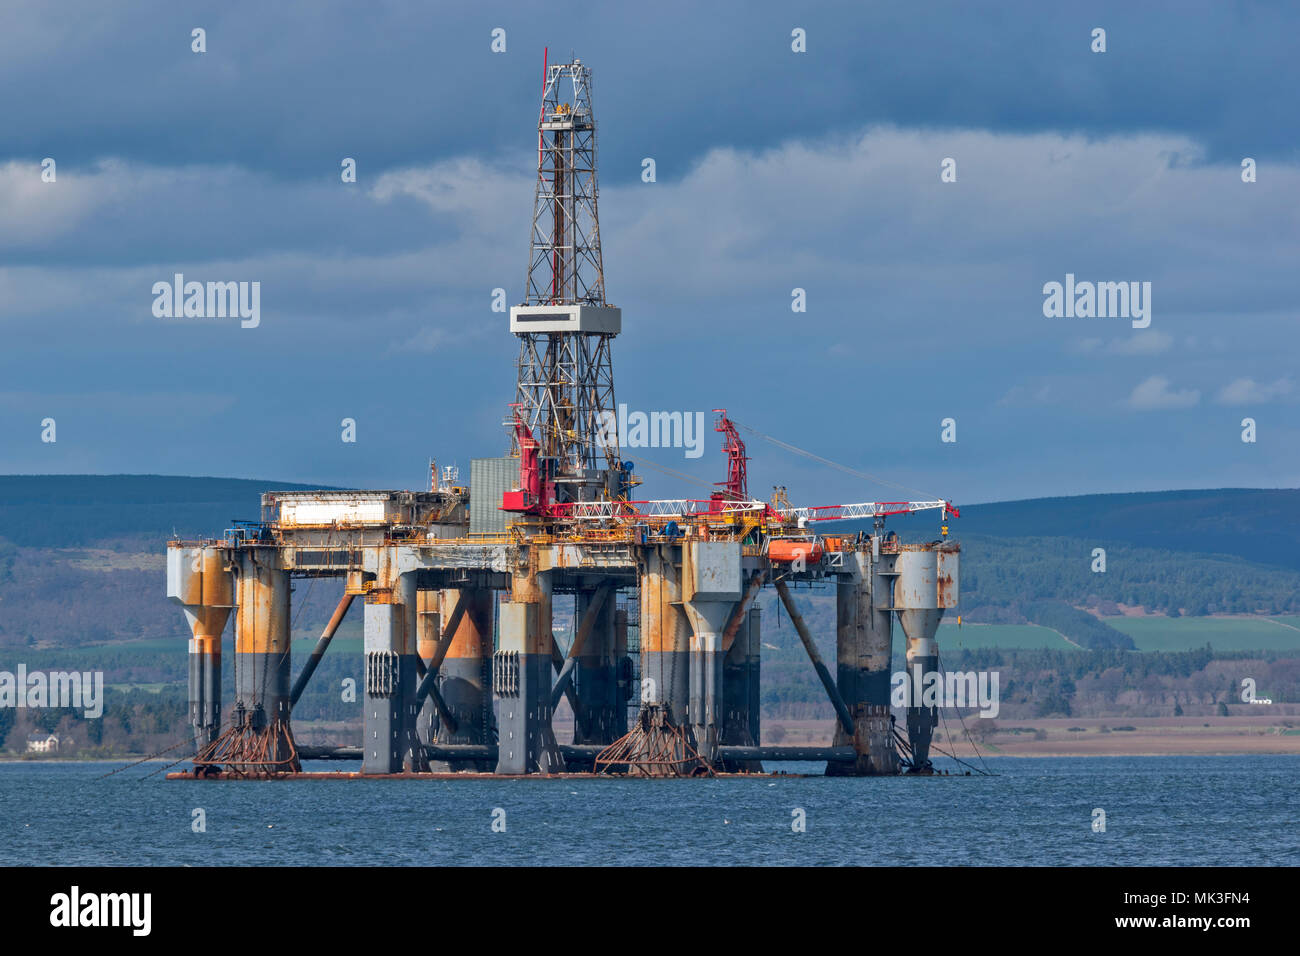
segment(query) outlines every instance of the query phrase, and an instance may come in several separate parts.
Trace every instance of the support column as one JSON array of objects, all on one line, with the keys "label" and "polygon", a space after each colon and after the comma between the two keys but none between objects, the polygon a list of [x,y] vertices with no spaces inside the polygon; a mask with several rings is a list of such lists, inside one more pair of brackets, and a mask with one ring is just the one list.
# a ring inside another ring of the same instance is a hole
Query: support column
[{"label": "support column", "polygon": [[741,549],[738,542],[720,541],[713,542],[689,541],[683,545],[683,593],[684,605],[692,627],[690,647],[690,714],[700,756],[712,764],[716,759],[721,733],[723,697],[723,667],[722,634],[742,593],[740,562]]},{"label": "support column", "polygon": [[[619,694],[618,675],[619,660],[625,655],[625,630],[623,654],[618,654],[615,627],[615,593],[611,590],[596,610],[591,629],[577,656],[574,682],[579,711],[575,716],[574,744],[609,744],[626,733],[626,704]],[[583,620],[597,594],[596,589],[577,592],[576,615],[578,622]]]},{"label": "support column", "polygon": [[749,643],[747,657],[747,668],[748,714],[750,735],[756,746],[761,742],[761,609],[755,605],[748,611],[747,620]]},{"label": "support column", "polygon": [[[638,714],[629,731],[604,750],[595,760],[596,771],[625,772],[633,776],[678,777],[715,773],[713,763],[701,754],[691,721],[691,627],[683,601],[686,575],[680,561],[686,546],[667,544],[643,545],[637,550],[640,609],[638,626],[642,659]],[[631,676],[627,668],[621,668],[624,682]],[[716,741],[712,757],[716,759]]]},{"label": "support column", "polygon": [[287,763],[292,757],[290,728],[290,574],[280,567],[278,552],[272,548],[252,548],[238,552],[239,571],[236,594],[237,602],[235,648],[236,723],[258,735],[267,734],[264,763],[270,768],[289,769]]},{"label": "support column", "polygon": [[[723,668],[723,709],[724,713],[721,744],[725,746],[757,746],[760,739],[759,689],[760,669],[760,609],[754,606],[746,612],[729,651],[725,654]],[[761,761],[747,761],[734,769],[762,772]]]},{"label": "support column", "polygon": [[494,656],[492,683],[494,692],[500,701],[500,722],[496,774],[552,773],[563,772],[564,768],[552,726],[552,616],[550,575],[531,567],[513,573],[510,600],[501,602],[499,621],[499,649]]},{"label": "support column", "polygon": [[[930,768],[929,752],[934,730],[938,722],[937,706],[924,706],[923,697],[925,689],[932,681],[939,681],[937,641],[932,637],[909,635],[907,637],[906,662],[911,681],[912,699],[906,711],[906,725],[909,743],[912,750],[913,766],[911,772],[927,772]],[[909,611],[903,613],[917,617],[928,615],[939,617],[937,612]],[[933,627],[937,629],[937,619]]]},{"label": "support column", "polygon": [[[416,652],[419,659],[426,664],[434,658],[441,635],[441,590],[419,589],[417,593]],[[436,706],[431,697],[426,697],[416,718],[416,733],[420,741],[430,743],[435,739],[438,729],[438,716]]]},{"label": "support column", "polygon": [[672,725],[689,728],[690,650],[690,628],[682,604],[680,557],[674,553],[679,549],[671,545],[654,545],[645,548],[645,567],[641,582],[640,634],[643,688],[633,688],[643,705],[662,705]]},{"label": "support column", "polygon": [[424,752],[416,734],[415,694],[417,679],[415,659],[418,610],[416,573],[393,575],[390,587],[377,586],[367,593],[364,614],[365,684],[362,773],[384,774],[425,769]]},{"label": "support column", "polygon": [[181,604],[192,634],[189,644],[189,707],[197,754],[219,737],[221,721],[221,635],[235,603],[234,577],[225,567],[225,558],[217,548],[173,548],[168,549],[168,597]]},{"label": "support column", "polygon": [[191,723],[193,728],[196,752],[200,752],[216,740],[221,722],[221,656],[220,633],[203,635],[197,634],[191,638],[189,646],[189,699]]},{"label": "support column", "polygon": [[938,720],[937,704],[942,702],[942,677],[939,672],[937,632],[946,608],[954,606],[957,599],[957,554],[955,546],[926,545],[899,551],[895,564],[897,573],[893,604],[907,640],[906,657],[910,691],[907,710],[907,731],[912,753],[912,773],[931,773],[929,754],[933,733]]},{"label": "support column", "polygon": [[870,551],[844,552],[843,571],[837,580],[837,686],[853,717],[855,730],[852,738],[837,722],[833,746],[854,746],[857,756],[855,763],[829,762],[827,775],[864,775],[895,774],[900,769],[891,731],[890,708],[890,671],[892,651],[892,614],[890,608],[893,555],[875,555]]},{"label": "support column", "polygon": [[614,657],[616,672],[614,698],[617,705],[612,727],[616,739],[628,731],[628,704],[634,693],[639,693],[639,688],[634,685],[632,661],[630,657],[628,643],[629,619],[628,608],[614,608]]},{"label": "support column", "polygon": [[[491,703],[490,664],[493,651],[493,618],[495,595],[489,588],[448,589],[441,592],[442,620],[448,621],[462,593],[466,596],[467,606],[453,636],[440,670],[440,693],[456,724],[455,729],[441,728],[439,743],[462,745],[486,745],[491,743],[492,708]],[[448,761],[449,770],[487,772],[492,770],[492,762],[481,760]],[[430,700],[425,708],[434,707]]]}]

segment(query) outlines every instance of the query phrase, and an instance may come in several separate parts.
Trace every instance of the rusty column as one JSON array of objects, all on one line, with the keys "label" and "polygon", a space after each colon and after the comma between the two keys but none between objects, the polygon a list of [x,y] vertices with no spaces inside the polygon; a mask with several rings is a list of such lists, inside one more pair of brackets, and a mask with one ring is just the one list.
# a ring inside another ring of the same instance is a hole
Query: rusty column
[{"label": "rusty column", "polygon": [[[416,649],[418,659],[426,664],[434,658],[441,636],[441,591],[421,588],[417,592]],[[416,719],[417,737],[423,742],[433,742],[437,727],[437,709],[433,700],[427,696]]]},{"label": "rusty column", "polygon": [[663,706],[669,721],[678,727],[689,728],[690,650],[691,629],[682,606],[680,548],[671,544],[649,545],[644,552],[645,561],[641,585],[640,638],[643,688],[634,688],[643,705],[654,704]]},{"label": "rusty column", "polygon": [[280,566],[279,551],[269,547],[253,547],[238,551],[237,600],[234,671],[237,718],[255,734],[266,734],[268,742],[264,755],[267,766],[282,765],[293,758],[290,731],[290,574]]},{"label": "rusty column", "polygon": [[891,586],[894,554],[881,555],[872,550],[843,553],[843,571],[837,581],[837,686],[853,717],[855,732],[851,737],[837,722],[833,746],[853,746],[858,757],[853,764],[832,761],[827,764],[827,775],[862,775],[895,774],[900,769],[891,731],[890,712],[890,673],[892,650]]},{"label": "rusty column", "polygon": [[[467,599],[466,609],[457,625],[440,670],[440,693],[456,724],[455,729],[441,728],[438,743],[461,745],[486,745],[491,743],[492,707],[491,703],[490,666],[493,649],[493,617],[496,594],[488,588],[463,589],[448,589],[441,592],[442,620],[449,623],[455,606],[463,593]],[[456,771],[467,770],[487,772],[493,768],[491,762],[483,760],[449,761],[449,769]],[[427,701],[426,708],[434,706]]]},{"label": "rusty column", "polygon": [[181,605],[191,629],[192,636],[189,643],[189,702],[196,752],[201,751],[216,740],[221,730],[221,636],[234,604],[234,577],[225,567],[225,559],[221,551],[214,547],[191,548],[169,547],[167,568],[168,596]]},{"label": "rusty column", "polygon": [[414,700],[417,682],[416,651],[418,608],[416,572],[402,574],[381,573],[374,587],[367,593],[364,615],[365,684],[362,773],[382,774],[427,769],[423,748],[416,734],[417,707]]},{"label": "rusty column", "polygon": [[497,774],[563,773],[564,767],[552,726],[552,625],[551,582],[549,573],[536,571],[535,553],[529,553],[530,565],[513,572],[510,600],[501,602],[499,614],[499,649],[493,657],[492,687],[500,702],[498,760],[495,770]]}]

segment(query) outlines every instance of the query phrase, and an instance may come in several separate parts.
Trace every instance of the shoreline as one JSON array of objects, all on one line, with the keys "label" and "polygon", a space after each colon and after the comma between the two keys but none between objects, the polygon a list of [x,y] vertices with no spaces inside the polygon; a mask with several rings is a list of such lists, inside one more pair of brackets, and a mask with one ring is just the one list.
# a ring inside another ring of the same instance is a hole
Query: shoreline
[{"label": "shoreline", "polygon": [[[1099,758],[1112,757],[1135,758],[1200,757],[1247,757],[1270,756],[1292,757],[1300,756],[1300,746],[1288,749],[1222,750],[1175,750],[1158,752],[1117,749],[1103,752],[1082,750],[1040,750],[1028,751],[982,749],[980,755],[957,751],[957,757],[969,763],[981,756],[985,759],[998,758],[1030,759],[1047,758]],[[137,763],[142,766],[149,764],[168,764],[174,761],[133,758],[49,758],[29,759],[2,757],[0,765],[77,764],[110,764]],[[360,761],[332,760],[313,760],[309,763],[326,763],[343,766]],[[932,756],[938,759],[954,759],[937,751],[932,751]]]},{"label": "shoreline", "polygon": [[[1284,714],[1251,714],[1242,716],[1120,717],[997,719],[985,725],[978,719],[968,719],[965,728],[979,733],[975,742],[983,757],[1032,757],[1261,756],[1300,755],[1300,717]],[[769,719],[763,721],[763,739],[772,745],[829,746],[832,724],[827,719],[783,720]],[[113,755],[0,755],[0,764],[35,763],[166,763],[187,764],[189,760],[134,754]],[[934,753],[942,758],[939,749],[954,751],[962,761],[976,757],[971,742],[951,719],[934,736]],[[353,730],[333,724],[313,727],[309,722],[298,735],[300,743],[322,744],[348,737]],[[556,735],[565,738],[571,733],[571,721],[556,721]]]}]

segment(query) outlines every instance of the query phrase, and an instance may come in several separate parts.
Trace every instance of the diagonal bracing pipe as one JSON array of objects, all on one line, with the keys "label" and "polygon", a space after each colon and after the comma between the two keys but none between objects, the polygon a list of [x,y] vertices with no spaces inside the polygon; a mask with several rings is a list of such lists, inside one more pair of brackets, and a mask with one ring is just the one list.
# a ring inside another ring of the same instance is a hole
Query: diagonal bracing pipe
[{"label": "diagonal bracing pipe", "polygon": [[741,624],[745,619],[750,606],[754,598],[763,585],[767,574],[761,571],[753,576],[742,598],[738,603],[729,622],[724,630],[721,641],[721,649],[724,653],[729,652],[733,644]]},{"label": "diagonal bracing pipe", "polygon": [[456,604],[432,657],[427,663],[425,672],[417,688],[414,706],[418,712],[427,697],[432,699],[442,723],[449,731],[455,732],[458,724],[435,685],[442,663],[469,604],[469,591],[462,589],[459,593]]},{"label": "diagonal bracing pipe", "polygon": [[[581,653],[590,635],[597,617],[613,589],[608,585],[601,585],[595,592],[583,615],[573,642],[552,690],[552,707],[556,706],[569,688],[577,659]],[[577,712],[575,705],[575,720]]]},{"label": "diagonal bracing pipe", "polygon": [[461,590],[453,611],[431,658],[426,664],[426,671],[417,689],[415,704],[418,709],[432,690],[440,668],[469,603],[468,595],[465,590]]},{"label": "diagonal bracing pipe", "polygon": [[333,614],[294,685],[290,695],[290,709],[295,706],[306,687],[342,621],[351,605],[354,595],[345,593],[341,598]]},{"label": "diagonal bracing pipe", "polygon": [[[555,670],[557,675],[562,672],[566,663],[566,659],[561,653],[554,639],[551,643],[551,652],[552,665]],[[568,699],[575,716],[578,712],[578,703],[576,695],[570,681],[563,690]]]},{"label": "diagonal bracing pipe", "polygon": [[787,586],[783,580],[777,579],[774,585],[796,629],[808,655],[828,695],[840,722],[846,733],[852,736],[855,730],[852,716],[822,660],[803,620],[794,603]]}]

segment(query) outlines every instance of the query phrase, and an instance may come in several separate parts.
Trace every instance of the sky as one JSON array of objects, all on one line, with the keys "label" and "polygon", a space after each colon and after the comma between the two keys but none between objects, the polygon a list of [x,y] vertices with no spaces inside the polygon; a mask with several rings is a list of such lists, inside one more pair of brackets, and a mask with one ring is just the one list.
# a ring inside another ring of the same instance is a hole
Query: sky
[{"label": "sky", "polygon": [[[470,458],[505,454],[518,348],[492,290],[521,301],[527,265],[542,59],[581,58],[593,71],[606,291],[624,318],[613,352],[617,399],[631,410],[703,412],[724,406],[747,430],[752,494],[783,484],[798,505],[939,496],[957,503],[1176,488],[1300,486],[1297,266],[1300,250],[1300,59],[1293,54],[1300,7],[1265,3],[569,4],[13,2],[0,12],[0,474],[127,473],[224,476],[374,488],[423,488],[430,457],[468,473]],[[155,316],[153,285],[179,273],[188,280],[259,282],[261,320]],[[625,449],[645,479],[645,497],[699,496],[726,472],[716,433],[698,459],[672,448]],[[1067,278],[1149,287],[1149,326],[1125,317],[1045,316],[1045,285]],[[836,470],[760,438],[757,431],[848,467]],[[342,182],[343,158],[356,160],[356,182]],[[693,483],[661,475],[655,464],[694,476]],[[354,419],[356,442],[343,442],[342,419]]]}]

